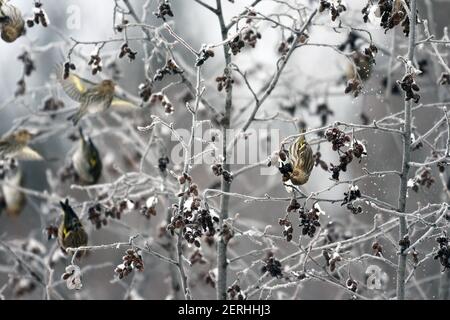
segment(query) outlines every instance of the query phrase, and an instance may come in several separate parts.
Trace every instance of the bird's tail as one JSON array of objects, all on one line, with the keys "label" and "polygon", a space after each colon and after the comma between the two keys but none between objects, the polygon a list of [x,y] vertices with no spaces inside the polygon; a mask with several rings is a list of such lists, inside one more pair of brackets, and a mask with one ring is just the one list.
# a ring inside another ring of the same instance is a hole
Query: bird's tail
[{"label": "bird's tail", "polygon": [[80,137],[82,141],[85,141],[85,138],[82,127],[80,125],[78,129],[79,131]]},{"label": "bird's tail", "polygon": [[67,118],[67,120],[72,121],[73,125],[76,126],[79,122],[83,115],[83,111],[82,113],[80,109],[79,111],[78,111]]},{"label": "bird's tail", "polygon": [[300,145],[304,145],[306,141],[305,135],[303,133],[307,132],[306,131],[306,129],[302,129],[300,133],[303,134],[299,137],[299,141]]}]

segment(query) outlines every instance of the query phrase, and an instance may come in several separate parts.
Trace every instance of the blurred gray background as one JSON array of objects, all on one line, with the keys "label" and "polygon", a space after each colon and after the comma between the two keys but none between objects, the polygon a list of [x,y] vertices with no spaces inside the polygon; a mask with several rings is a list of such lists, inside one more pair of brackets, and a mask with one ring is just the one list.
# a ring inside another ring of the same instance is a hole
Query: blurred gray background
[{"label": "blurred gray background", "polygon": [[[82,0],[72,1],[44,0],[44,7],[51,21],[50,28],[36,26],[28,30],[26,36],[11,44],[0,42],[0,134],[8,132],[13,125],[13,121],[41,109],[46,98],[51,95],[59,97],[70,107],[75,106],[49,79],[55,64],[63,62],[68,49],[59,34],[73,37],[80,41],[94,41],[119,37],[112,32],[113,1],[107,0],[96,1]],[[299,95],[294,92],[308,92],[311,96],[310,113],[297,108],[295,116],[312,128],[320,126],[320,121],[314,114],[317,105],[326,101],[334,113],[327,121],[361,122],[360,113],[366,114],[371,121],[403,109],[403,97],[394,95],[389,101],[385,101],[381,80],[386,75],[389,57],[382,53],[378,54],[374,73],[365,86],[365,93],[356,99],[343,95],[344,87],[334,85],[346,69],[346,61],[329,48],[303,47],[296,52],[272,97],[266,102],[259,115],[273,115],[281,104],[297,103]],[[83,275],[84,289],[79,292],[70,292],[61,284],[58,289],[67,299],[122,299],[133,276],[129,276],[120,283],[113,280],[113,267],[121,262],[122,250],[105,250],[92,253],[81,265],[113,263]],[[218,43],[221,39],[216,17],[190,0],[172,0],[174,30],[196,49],[205,43]],[[67,161],[67,154],[73,146],[67,136],[76,130],[68,124],[66,129],[32,145],[46,157],[55,161],[24,164],[25,188],[43,191],[49,188],[45,171],[50,170],[56,174]],[[32,237],[43,243],[48,250],[56,240],[48,241],[42,225],[57,223],[57,214],[41,212],[42,204],[39,199],[27,197],[27,205],[19,217],[10,217],[4,213],[0,217],[0,235],[3,240],[25,240]],[[360,164],[352,163],[344,177],[349,178],[363,174],[361,168],[366,167],[369,171],[382,170],[400,170],[401,142],[382,132],[365,132],[358,135],[358,139],[367,141],[368,157]],[[254,70],[251,78],[257,89],[273,73],[280,33],[266,24],[262,29],[263,36],[254,49],[247,49],[233,60],[243,70]],[[285,215],[285,205],[274,202],[245,203],[241,200],[231,199],[230,216],[239,213],[238,227],[242,229],[256,228],[261,231],[268,225],[272,225],[271,233],[281,236],[282,230],[277,220]],[[145,272],[136,276],[136,293],[147,299],[164,299],[169,293],[167,265],[151,256],[145,255]],[[258,167],[234,180],[232,191],[257,196],[265,195],[287,197],[278,174],[260,176]],[[356,234],[364,232],[370,225],[376,212],[370,208],[364,208],[364,214],[355,216],[337,204],[320,204],[326,215],[324,222],[337,221],[343,224],[347,233]],[[124,59],[117,62],[122,74],[119,84],[137,97],[139,84],[144,81],[142,50],[138,43],[134,42],[135,49],[139,51],[138,58],[133,64]],[[421,285],[422,292],[408,291],[408,299],[436,298],[441,265],[432,260],[416,271],[416,279],[430,279]],[[367,179],[357,185],[364,193],[396,205],[398,193],[398,181],[391,177],[383,179]],[[205,96],[221,108],[225,94],[216,92],[214,79],[223,72],[223,52],[218,48],[202,70],[207,88]],[[426,51],[419,47],[417,51],[417,59],[428,59],[427,74],[420,78],[423,103],[437,102],[435,98],[448,99],[448,91],[438,92],[434,67]],[[111,221],[107,227],[97,230],[86,220],[91,244],[126,241],[131,234]],[[159,223],[165,219],[165,210],[171,203],[160,201],[158,217],[148,220],[135,212],[122,217],[122,221],[137,229],[150,234],[157,234]],[[432,28],[439,39],[442,35],[443,27],[447,26],[450,3],[446,1],[433,1],[433,12],[428,12],[424,2],[420,1],[419,11],[422,18],[433,16]],[[418,194],[410,192],[409,202],[413,210],[418,203],[424,204],[448,201],[448,197],[435,169],[436,183],[429,189],[422,189]],[[22,63],[16,58],[25,50],[30,51],[37,70],[26,81],[28,92],[36,92],[25,97],[14,98],[16,83],[22,75]],[[189,272],[194,298],[205,299],[214,296],[214,289],[204,283],[204,275],[213,265],[194,265]],[[321,299],[348,298],[335,289],[318,282],[307,282],[297,298],[304,299]],[[346,38],[347,31],[338,32],[319,26],[314,26],[309,29],[311,40],[315,43],[341,44]],[[184,91],[169,89],[168,94],[177,106],[175,114],[167,118],[160,110],[154,111],[180,127],[190,126],[181,97]],[[208,164],[194,167],[192,174],[202,191],[219,181],[210,173]],[[305,190],[309,192],[319,190],[331,184],[330,174],[316,167]],[[414,123],[422,134],[440,117],[439,112],[422,111],[415,114]],[[393,30],[386,34],[375,25],[366,24],[366,28],[373,34],[376,44],[388,50],[392,47]],[[280,129],[280,138],[296,133],[296,127],[285,122],[274,120],[255,124],[260,127]],[[244,237],[236,237],[230,245],[230,253],[239,255],[256,247]],[[234,105],[238,110],[252,99],[241,81],[237,86]],[[223,0],[227,20],[239,13],[250,1],[236,0],[234,5]],[[79,29],[67,29],[68,8],[80,8],[81,24]],[[337,157],[328,144],[323,144],[320,150],[325,161],[336,163]],[[354,15],[360,21],[359,13],[364,1],[348,1],[348,16]],[[395,273],[380,263],[388,278],[385,293],[395,289]],[[363,283],[366,261],[352,266],[352,275]],[[396,55],[405,55],[406,47],[400,30],[396,30]],[[29,294],[17,297],[10,290],[3,293],[8,298],[41,299],[40,289]],[[282,242],[277,243],[276,257],[295,251],[294,247]],[[117,152],[115,147],[98,138],[97,144],[104,154]],[[14,1],[26,16],[31,16],[31,1]],[[386,257],[396,263],[396,254],[388,241],[379,240],[385,244]],[[331,198],[342,198],[347,189],[342,185],[326,195]],[[262,12],[269,12],[277,7],[272,3],[263,1],[257,8]],[[84,197],[85,193],[74,193],[68,187],[57,191],[62,198],[67,194]],[[55,281],[59,279],[66,264],[60,261],[56,266]],[[178,54],[188,62],[192,60],[192,56],[177,45]],[[354,249],[356,254],[370,251],[371,242]],[[427,155],[423,149],[413,153],[414,159],[421,160]],[[147,109],[141,113],[143,123],[150,123],[150,114]],[[118,174],[104,174],[102,182],[114,181]],[[0,287],[8,280],[8,273],[0,272]],[[214,250],[205,247],[205,255],[214,261]],[[234,279],[233,274],[245,264],[231,267],[230,282]],[[149,23],[155,25],[162,23],[149,13]],[[140,15],[143,1],[132,1]],[[392,79],[400,79],[404,68],[399,68]],[[281,298],[292,295],[292,289],[286,289],[286,293],[275,297]],[[79,62],[77,72],[82,73],[86,63]],[[119,44],[107,46],[106,50],[118,50]],[[151,1],[150,10],[156,11],[156,1]],[[299,228],[294,226],[294,238],[299,236]],[[0,262],[10,261],[0,252]],[[92,46],[81,49],[87,54],[92,50]],[[51,49],[45,47],[50,43],[56,44]],[[161,67],[165,61],[161,61],[154,69]],[[156,157],[151,163],[157,164]],[[141,34],[137,28],[135,35]]]}]

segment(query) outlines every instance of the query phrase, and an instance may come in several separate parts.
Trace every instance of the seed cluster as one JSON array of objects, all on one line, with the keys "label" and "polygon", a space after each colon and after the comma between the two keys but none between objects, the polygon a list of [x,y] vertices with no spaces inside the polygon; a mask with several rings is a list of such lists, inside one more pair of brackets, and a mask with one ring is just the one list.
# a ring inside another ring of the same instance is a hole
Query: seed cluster
[{"label": "seed cluster", "polygon": [[[385,33],[396,26],[400,24],[402,25],[404,35],[407,36],[409,35],[409,20],[408,16],[407,11],[401,1],[389,0],[378,0],[378,8],[380,12],[381,20],[380,25],[385,31]],[[404,1],[407,5],[409,11],[409,0]]]},{"label": "seed cluster", "polygon": [[416,93],[420,90],[420,89],[416,82],[415,81],[415,74],[413,73],[407,73],[402,79],[397,81],[397,83],[400,87],[405,93],[405,101],[408,101],[412,99],[415,103],[418,103],[420,99],[420,95]]},{"label": "seed cluster", "polygon": [[107,203],[103,204],[98,203],[88,208],[88,220],[99,230],[102,226],[107,226],[107,218],[116,219],[120,220],[124,213],[129,210],[135,207],[137,204],[130,200],[122,200],[116,203],[109,201]]},{"label": "seed cluster", "polygon": [[197,57],[195,65],[197,67],[203,65],[205,62],[207,60],[215,55],[213,50],[209,48],[205,47],[201,49],[201,50],[198,57]]},{"label": "seed cluster", "polygon": [[[175,235],[175,231],[178,229],[182,236],[189,244],[194,244],[197,248],[201,247],[201,237],[205,235],[205,242],[209,244],[216,232],[215,226],[219,221],[218,217],[212,214],[208,208],[202,206],[202,202],[199,196],[198,186],[193,181],[192,177],[185,173],[184,173],[177,178],[180,185],[188,184],[186,191],[178,193],[178,196],[184,198],[182,209],[176,204],[172,205],[172,217],[170,223],[166,226],[166,230],[173,236]],[[221,230],[221,233],[227,242],[233,236],[232,231],[228,229],[226,223]]]},{"label": "seed cluster", "polygon": [[172,11],[171,6],[169,0],[163,0],[161,1],[160,1],[157,12],[154,12],[154,15],[158,18],[163,19],[161,20],[166,21],[166,16],[173,17],[174,15]]},{"label": "seed cluster", "polygon": [[65,62],[63,68],[64,68],[63,75],[63,79],[67,79],[69,77],[70,73],[70,71],[75,71],[76,69],[76,65],[73,63],[69,61],[67,62]]},{"label": "seed cluster", "polygon": [[420,186],[430,188],[435,182],[435,178],[433,177],[430,169],[425,169],[413,179],[412,179],[408,182],[409,186],[414,192],[418,192],[420,188]]},{"label": "seed cluster", "polygon": [[332,173],[332,178],[339,181],[340,172],[346,172],[348,164],[352,162],[355,157],[361,160],[361,158],[367,155],[366,149],[362,143],[355,139],[354,139],[351,147],[344,151],[341,149],[345,146],[348,146],[352,140],[350,136],[336,127],[329,129],[325,132],[325,136],[327,140],[332,143],[332,147],[333,151],[337,151],[340,156],[340,162],[338,165],[330,164],[331,167],[330,170]]},{"label": "seed cluster", "polygon": [[235,55],[236,55],[241,52],[241,48],[242,50],[245,46],[245,41],[240,37],[242,36],[238,35],[232,39],[229,43],[228,45],[232,54]]},{"label": "seed cluster", "polygon": [[151,95],[149,99],[149,103],[152,104],[160,103],[163,108],[164,106],[165,113],[168,115],[172,114],[175,110],[173,105],[169,99],[165,94],[161,92],[158,92]]},{"label": "seed cluster", "polygon": [[373,255],[375,256],[382,257],[383,255],[383,249],[382,245],[378,242],[374,242],[372,245]]},{"label": "seed cluster", "polygon": [[97,73],[102,71],[102,60],[99,54],[99,50],[95,50],[90,56],[90,61],[89,59],[88,65],[91,66],[92,70],[92,72],[91,70],[92,75],[96,75]]},{"label": "seed cluster", "polygon": [[233,174],[230,172],[226,170],[224,170],[222,164],[215,164],[211,166],[211,168],[215,176],[222,176],[225,182],[231,183],[233,179]]},{"label": "seed cluster", "polygon": [[305,30],[297,39],[297,43],[293,44],[295,39],[294,35],[290,35],[286,40],[281,42],[277,49],[279,53],[283,56],[287,54],[293,45],[295,45],[298,43],[302,44],[306,43],[309,38],[309,35],[308,35]]},{"label": "seed cluster", "polygon": [[129,21],[124,17],[126,16],[122,16],[122,20],[120,24],[118,24],[115,28],[117,32],[123,32],[123,31],[125,28],[129,23]]},{"label": "seed cluster", "polygon": [[320,211],[316,204],[307,212],[305,212],[303,208],[299,208],[300,221],[300,225],[298,226],[302,227],[302,235],[307,235],[312,238],[315,234],[317,228],[321,226],[320,222],[319,221],[319,215]]},{"label": "seed cluster", "polygon": [[227,292],[230,300],[245,300],[245,296],[240,287],[238,284],[234,284],[228,288]]},{"label": "seed cluster", "polygon": [[173,59],[168,59],[165,64],[163,68],[157,69],[156,73],[154,76],[153,80],[156,81],[162,81],[165,75],[175,74],[179,74],[183,73],[183,71],[177,64]]},{"label": "seed cluster", "polygon": [[40,24],[44,27],[47,27],[49,23],[48,17],[45,11],[44,11],[42,3],[38,2],[35,2],[35,7],[33,11],[34,14],[32,18],[28,19],[27,20],[26,22],[28,27],[30,28],[34,26],[36,23],[36,25]]},{"label": "seed cluster", "polygon": [[332,143],[332,147],[333,151],[337,151],[339,150],[351,141],[351,137],[344,132],[340,130],[338,129],[340,128],[331,128],[333,129],[329,129],[325,132],[325,136],[327,140],[327,141]]},{"label": "seed cluster", "polygon": [[234,81],[229,70],[230,69],[225,69],[223,75],[221,76],[216,77],[217,87],[217,89],[220,93],[224,88],[226,92],[229,92],[231,89],[234,82]]},{"label": "seed cluster", "polygon": [[276,259],[275,258],[272,253],[269,253],[267,258],[263,261],[264,265],[261,270],[264,273],[268,272],[272,277],[281,278],[283,275],[282,269],[282,265],[280,261]]},{"label": "seed cluster", "polygon": [[329,267],[330,271],[333,272],[335,271],[338,261],[339,263],[342,259],[342,258],[339,254],[339,253],[330,249],[326,249],[322,251],[323,258],[324,257],[325,258],[327,267]]},{"label": "seed cluster", "polygon": [[444,235],[437,238],[436,239],[439,245],[439,249],[437,253],[434,257],[435,260],[439,259],[440,262],[443,267],[444,265],[444,270],[446,270],[450,269],[450,250],[449,241],[448,237],[444,234]]},{"label": "seed cluster", "polygon": [[279,222],[279,225],[284,227],[283,234],[283,235],[286,239],[287,242],[289,242],[292,240],[293,236],[293,226],[291,222],[288,218],[280,218],[278,222]]},{"label": "seed cluster", "polygon": [[141,272],[144,270],[144,263],[141,255],[141,251],[139,250],[133,249],[129,249],[126,251],[126,255],[122,257],[122,263],[115,268],[114,272],[115,272],[119,279],[121,279],[129,274],[135,269]]},{"label": "seed cluster", "polygon": [[342,203],[341,202],[341,206],[346,205],[347,209],[351,211],[353,214],[357,214],[362,212],[362,207],[360,206],[354,206],[353,202],[362,196],[361,192],[358,187],[359,186],[350,186],[349,191],[344,193],[344,199]]},{"label": "seed cluster", "polygon": [[400,252],[402,253],[410,247],[411,243],[411,242],[408,235],[406,235],[401,239],[399,240]]},{"label": "seed cluster", "polygon": [[243,37],[243,41],[247,44],[253,48],[255,48],[256,45],[258,40],[262,38],[261,33],[255,30],[251,29],[247,29],[244,34]]},{"label": "seed cluster", "polygon": [[129,46],[127,42],[123,43],[120,49],[119,57],[120,59],[126,56],[132,61],[136,59],[137,51],[133,51]]},{"label": "seed cluster", "polygon": [[319,12],[324,12],[325,10],[329,10],[331,15],[331,20],[334,21],[339,17],[342,12],[346,11],[346,6],[342,4],[341,0],[332,1],[328,0],[320,0]]}]

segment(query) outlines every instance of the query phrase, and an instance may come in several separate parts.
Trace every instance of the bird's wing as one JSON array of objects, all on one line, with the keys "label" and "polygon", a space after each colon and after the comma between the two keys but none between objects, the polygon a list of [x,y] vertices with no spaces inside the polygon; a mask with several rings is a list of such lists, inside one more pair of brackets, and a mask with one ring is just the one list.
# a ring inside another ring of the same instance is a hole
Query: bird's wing
[{"label": "bird's wing", "polygon": [[85,92],[94,85],[94,83],[79,76],[71,72],[68,77],[64,80],[63,74],[63,70],[61,66],[58,66],[56,70],[57,78],[63,89],[68,96],[72,99],[76,101],[81,102],[82,96],[84,92]]},{"label": "bird's wing", "polygon": [[130,101],[126,100],[116,97],[114,97],[112,101],[111,106],[114,110],[121,111],[130,111],[139,108],[138,106]]},{"label": "bird's wing", "polygon": [[27,146],[23,148],[16,156],[19,160],[28,160],[35,161],[44,160],[44,159],[38,152]]}]

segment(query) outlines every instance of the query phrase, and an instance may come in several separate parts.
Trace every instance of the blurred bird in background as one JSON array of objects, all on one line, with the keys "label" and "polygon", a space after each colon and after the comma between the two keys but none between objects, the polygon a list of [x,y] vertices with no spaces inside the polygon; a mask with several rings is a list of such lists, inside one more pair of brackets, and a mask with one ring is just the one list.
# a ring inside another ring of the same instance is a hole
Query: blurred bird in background
[{"label": "blurred bird in background", "polygon": [[10,43],[14,41],[25,33],[25,22],[19,9],[11,4],[10,5],[8,0],[0,0],[0,22],[1,38],[6,42]]},{"label": "blurred bird in background", "polygon": [[132,103],[121,99],[115,96],[115,82],[111,80],[103,80],[99,83],[94,83],[88,80],[82,78],[72,73],[66,76],[65,77],[61,67],[57,67],[57,78],[66,94],[73,100],[80,103],[79,107],[77,112],[68,118],[75,125],[77,125],[81,118],[87,114],[102,112],[113,106],[114,107],[136,107]]},{"label": "blurred bird in background", "polygon": [[18,166],[13,167],[15,168],[10,168],[6,173],[4,178],[2,182],[1,189],[3,195],[4,205],[6,213],[12,216],[18,216],[21,212],[25,206],[26,202],[25,194],[17,188],[22,186],[24,181],[23,176],[22,169]]},{"label": "blurred bird in background", "polygon": [[88,136],[87,140],[84,135],[81,127],[79,128],[80,138],[80,142],[79,146],[76,150],[72,157],[73,166],[75,171],[82,183],[87,184],[95,184],[99,179],[101,175],[102,171],[102,163],[100,155],[98,150],[92,141]]},{"label": "blurred bird in background", "polygon": [[19,160],[43,160],[43,157],[37,152],[28,146],[30,141],[33,136],[28,130],[24,129],[15,132],[10,134],[4,137],[0,138],[0,159],[15,158]]},{"label": "blurred bird in background", "polygon": [[71,247],[76,248],[87,245],[88,240],[88,236],[76,213],[69,204],[69,200],[67,198],[64,202],[60,202],[61,207],[63,211],[63,219],[58,229],[58,241],[62,251],[66,253],[66,249]]},{"label": "blurred bird in background", "polygon": [[370,55],[366,55],[358,51],[353,53],[352,58],[354,65],[350,63],[347,68],[347,80],[356,78],[355,69],[355,65],[359,78],[363,81],[367,81],[371,76],[374,64],[374,58]]},{"label": "blurred bird in background", "polygon": [[[313,152],[311,147],[306,140],[305,135],[301,134],[291,145],[287,155],[283,152],[280,152],[280,162],[279,169],[283,176],[282,179],[286,186],[286,190],[291,193],[292,189],[289,185],[303,185],[307,183],[314,166],[314,161]],[[301,133],[305,133],[304,129]]]}]

